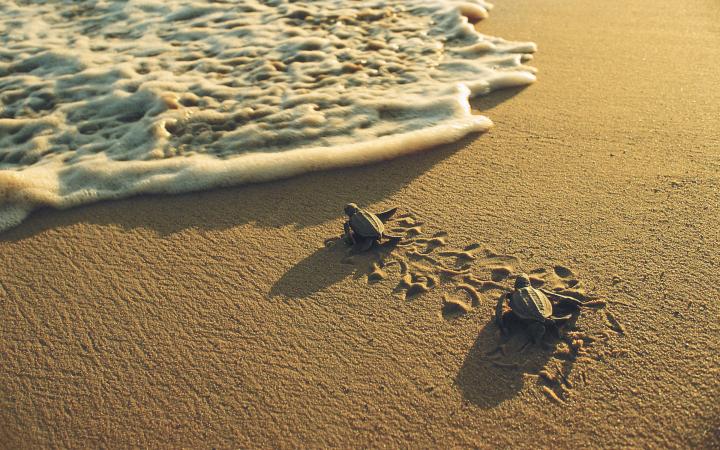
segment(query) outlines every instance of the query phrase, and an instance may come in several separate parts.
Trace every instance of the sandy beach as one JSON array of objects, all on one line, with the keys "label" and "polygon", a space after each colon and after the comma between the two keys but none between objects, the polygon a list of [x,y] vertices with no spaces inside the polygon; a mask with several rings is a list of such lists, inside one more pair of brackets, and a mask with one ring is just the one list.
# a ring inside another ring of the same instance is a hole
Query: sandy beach
[{"label": "sandy beach", "polygon": [[[538,82],[528,88],[499,91],[472,103],[496,123],[492,131],[423,153],[369,166],[309,174],[283,181],[174,196],[145,196],[64,210],[42,209],[0,237],[0,447],[296,448],[300,447],[477,448],[720,448],[720,166],[720,86],[713,62],[720,58],[720,5],[716,0],[598,1],[502,0],[478,29],[484,33],[537,43]],[[475,299],[465,276],[437,275],[437,286],[418,296],[408,296],[399,264],[373,265],[372,256],[347,259],[345,247],[331,240],[342,232],[342,206],[350,200],[377,212],[396,205],[422,246],[436,245],[444,261],[472,252],[472,282],[512,285],[503,274],[525,271],[548,283],[606,305],[582,310],[573,337],[549,348],[532,346],[520,352],[521,334],[506,341],[492,322],[497,292],[480,288]]]}]

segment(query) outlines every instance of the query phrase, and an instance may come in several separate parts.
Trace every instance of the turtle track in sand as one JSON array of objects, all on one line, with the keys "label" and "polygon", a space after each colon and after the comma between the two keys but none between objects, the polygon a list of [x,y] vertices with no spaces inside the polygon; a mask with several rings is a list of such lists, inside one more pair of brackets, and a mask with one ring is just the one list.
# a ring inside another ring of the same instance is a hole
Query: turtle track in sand
[{"label": "turtle track in sand", "polygon": [[495,348],[485,348],[480,363],[500,370],[519,371],[522,378],[533,380],[539,388],[538,392],[554,403],[563,404],[571,398],[573,388],[589,383],[589,374],[595,364],[603,364],[608,357],[622,356],[623,352],[617,348],[617,339],[627,331],[610,310],[607,303],[588,294],[582,281],[573,270],[563,265],[529,268],[517,257],[499,253],[479,243],[472,243],[460,248],[449,246],[449,234],[441,230],[428,235],[424,232],[424,223],[408,213],[397,216],[385,225],[390,233],[404,238],[395,245],[387,243],[373,247],[369,252],[362,254],[350,254],[342,262],[357,266],[360,273],[364,273],[367,283],[388,283],[394,296],[403,301],[418,301],[428,297],[438,302],[438,317],[450,326],[462,326],[469,320],[492,321],[496,302],[500,296],[512,291],[515,276],[523,272],[528,273],[533,287],[540,287],[583,301],[587,307],[564,325],[558,337],[546,337],[542,349],[527,346],[529,337],[521,324],[512,325],[510,336],[501,336],[498,329]]}]

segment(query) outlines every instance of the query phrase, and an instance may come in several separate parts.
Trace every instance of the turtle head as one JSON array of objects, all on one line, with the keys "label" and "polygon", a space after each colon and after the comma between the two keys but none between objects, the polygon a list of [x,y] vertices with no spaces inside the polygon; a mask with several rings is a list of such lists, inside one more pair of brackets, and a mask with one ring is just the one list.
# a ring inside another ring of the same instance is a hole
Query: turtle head
[{"label": "turtle head", "polygon": [[358,206],[354,203],[348,203],[344,208],[345,213],[349,216],[351,216],[359,211],[359,210]]},{"label": "turtle head", "polygon": [[515,281],[514,285],[515,289],[520,289],[531,286],[530,280],[527,274],[522,273],[518,275]]}]

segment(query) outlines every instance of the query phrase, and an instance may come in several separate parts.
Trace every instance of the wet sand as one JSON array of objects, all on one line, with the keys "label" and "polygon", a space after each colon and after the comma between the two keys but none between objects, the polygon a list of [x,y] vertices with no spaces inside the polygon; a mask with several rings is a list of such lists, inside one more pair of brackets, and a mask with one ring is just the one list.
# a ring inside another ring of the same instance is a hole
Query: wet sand
[{"label": "wet sand", "polygon": [[[713,0],[600,3],[504,0],[479,27],[483,32],[537,42],[538,83],[526,89],[496,93],[474,103],[497,124],[489,133],[419,155],[372,166],[314,174],[273,183],[178,196],[150,196],[63,211],[45,210],[34,213],[23,225],[0,236],[0,355],[0,440],[4,447],[155,447],[440,446],[671,447],[711,448],[720,445],[720,292],[715,282],[720,264],[720,179],[718,175],[720,88],[712,62],[720,58],[719,5]],[[482,284],[494,280],[507,287],[503,272],[534,271],[537,278],[605,302],[607,306],[582,311],[574,340],[518,351],[522,329],[498,351],[502,339],[491,322],[497,292]],[[342,205],[349,200],[379,210],[395,205],[423,225],[416,243],[427,252],[437,236],[436,262],[417,263],[407,274],[394,263],[373,276],[370,257],[346,260],[344,248],[322,244],[340,232]],[[471,245],[470,278],[433,272]],[[428,285],[420,266],[439,283],[427,292],[407,299],[403,274]],[[443,307],[443,297],[467,305],[467,311]],[[471,283],[479,297],[461,286]]]}]

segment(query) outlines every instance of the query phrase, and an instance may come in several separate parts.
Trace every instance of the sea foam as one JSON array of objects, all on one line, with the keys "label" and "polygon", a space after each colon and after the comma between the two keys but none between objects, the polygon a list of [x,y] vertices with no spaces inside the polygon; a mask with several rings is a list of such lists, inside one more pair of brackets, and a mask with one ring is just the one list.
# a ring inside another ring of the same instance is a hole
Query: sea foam
[{"label": "sea foam", "polygon": [[533,43],[512,42],[479,34],[471,23],[486,17],[490,4],[482,0],[382,0],[378,1],[318,0],[303,3],[290,0],[187,1],[141,0],[58,0],[51,2],[1,2],[0,11],[0,231],[19,224],[32,209],[45,205],[59,208],[142,193],[174,193],[276,179],[312,171],[381,161],[453,141],[471,132],[484,131],[493,125],[487,117],[471,114],[468,98],[505,87],[534,82],[534,69],[523,64],[536,49]]}]

